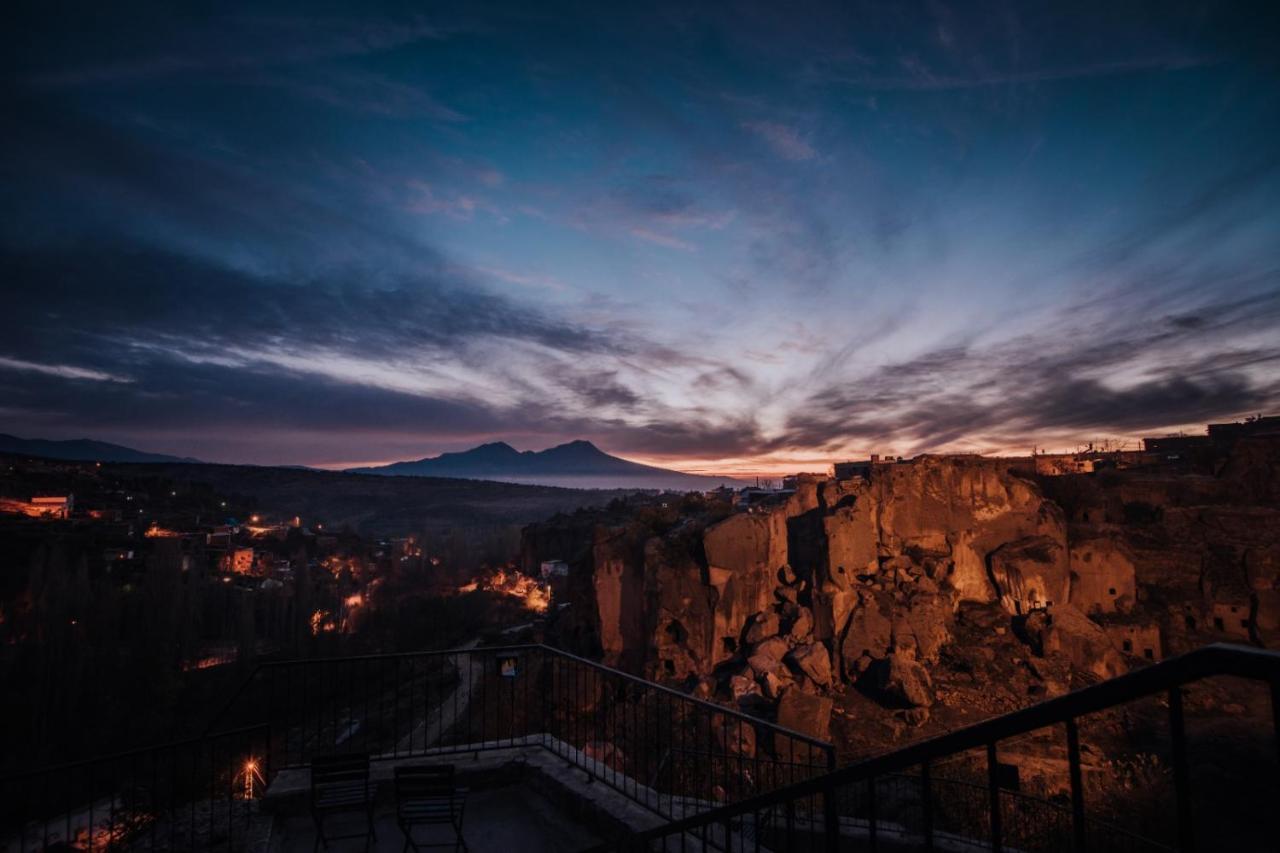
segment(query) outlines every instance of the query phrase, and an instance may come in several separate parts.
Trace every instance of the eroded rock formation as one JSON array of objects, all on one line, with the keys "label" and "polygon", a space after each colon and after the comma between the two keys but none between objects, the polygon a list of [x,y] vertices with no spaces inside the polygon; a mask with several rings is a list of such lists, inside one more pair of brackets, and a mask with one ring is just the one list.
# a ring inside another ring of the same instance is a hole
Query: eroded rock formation
[{"label": "eroded rock formation", "polygon": [[992,697],[1009,691],[1012,705],[1070,688],[1074,672],[1085,678],[1110,678],[1134,663],[1222,636],[1266,643],[1280,639],[1280,506],[1239,502],[1234,495],[1271,497],[1267,483],[1276,453],[1242,443],[1254,465],[1232,461],[1215,480],[1156,475],[1040,478],[1011,471],[1013,462],[975,457],[920,457],[907,463],[876,466],[868,479],[801,478],[793,495],[773,505],[735,512],[709,498],[687,497],[677,506],[616,507],[531,528],[526,537],[527,562],[554,557],[570,561],[569,606],[561,621],[559,639],[585,653],[796,724],[809,713],[824,720],[832,714],[824,700],[852,688],[917,726],[934,714],[958,673],[990,678]]}]

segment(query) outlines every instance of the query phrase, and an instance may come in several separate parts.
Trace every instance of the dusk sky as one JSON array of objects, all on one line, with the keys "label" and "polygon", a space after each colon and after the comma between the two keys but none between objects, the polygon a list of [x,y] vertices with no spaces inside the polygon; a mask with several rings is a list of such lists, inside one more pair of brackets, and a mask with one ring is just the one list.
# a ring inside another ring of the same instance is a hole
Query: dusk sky
[{"label": "dusk sky", "polygon": [[1068,450],[1083,441],[1168,432],[1280,408],[1280,54],[1275,21],[1230,4],[866,4],[560,4],[244,7],[217,4],[192,17],[173,7],[41,5],[5,16],[0,431],[42,438],[89,437],[214,461],[338,466],[416,458],[498,439],[531,450],[582,437],[626,458],[688,470],[746,473],[814,469],[871,452]]}]

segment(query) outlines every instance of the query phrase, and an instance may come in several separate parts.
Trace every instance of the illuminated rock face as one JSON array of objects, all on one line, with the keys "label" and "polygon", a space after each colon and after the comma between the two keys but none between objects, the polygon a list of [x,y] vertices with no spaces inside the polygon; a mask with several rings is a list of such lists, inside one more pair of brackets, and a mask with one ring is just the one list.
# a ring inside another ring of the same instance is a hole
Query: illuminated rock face
[{"label": "illuminated rock face", "polygon": [[1069,562],[1071,578],[1070,603],[1087,614],[1130,612],[1136,601],[1136,570],[1131,552],[1118,537],[1081,534],[1077,536],[1073,535],[1069,553]]},{"label": "illuminated rock face", "polygon": [[648,527],[636,521],[644,512],[614,513],[587,538],[587,557],[576,561],[561,532],[533,529],[528,541],[554,543],[557,553],[530,553],[530,558],[564,557],[570,562],[568,624],[587,624],[559,636],[569,646],[756,712],[822,717],[822,702],[853,685],[897,720],[942,719],[949,704],[972,701],[971,684],[992,695],[982,709],[994,713],[1124,671],[1126,667],[1225,639],[1280,646],[1280,493],[1280,440],[1268,446],[1246,446],[1213,476],[1149,470],[1032,478],[1007,473],[1011,461],[936,457],[874,467],[868,480],[803,479],[790,499],[746,513],[704,505]]},{"label": "illuminated rock face", "polygon": [[994,551],[990,557],[991,573],[1002,605],[1010,614],[1023,615],[1066,602],[1068,598],[1069,576],[1066,550],[1059,541],[1047,536],[1033,536],[1007,543]]},{"label": "illuminated rock face", "polygon": [[735,679],[755,677],[767,698],[794,689],[816,694],[886,669],[870,665],[901,653],[898,673],[932,665],[951,636],[954,613],[961,601],[1003,602],[1010,613],[1023,614],[1051,603],[1067,605],[1069,574],[1063,514],[1031,484],[982,459],[923,458],[909,464],[883,466],[869,481],[802,480],[795,495],[772,509],[732,515],[694,534],[652,536],[638,559],[635,543],[623,536],[596,546],[593,595],[604,659],[618,662],[643,645],[645,667],[652,676],[684,680],[730,669]]}]

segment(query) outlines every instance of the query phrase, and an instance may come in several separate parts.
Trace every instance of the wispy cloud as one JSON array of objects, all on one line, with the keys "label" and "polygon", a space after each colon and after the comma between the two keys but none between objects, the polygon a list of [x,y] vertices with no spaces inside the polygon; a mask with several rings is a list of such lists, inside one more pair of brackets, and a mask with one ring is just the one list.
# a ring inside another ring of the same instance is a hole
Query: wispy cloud
[{"label": "wispy cloud", "polygon": [[693,243],[668,234],[660,233],[644,227],[632,227],[629,232],[633,236],[644,241],[667,248],[690,252],[698,251]]},{"label": "wispy cloud", "polygon": [[743,128],[760,138],[778,156],[789,161],[807,161],[817,157],[817,152],[807,140],[795,129],[787,125],[776,122],[764,121],[749,121],[742,124]]},{"label": "wispy cloud", "polygon": [[124,383],[131,382],[130,378],[113,374],[98,370],[70,365],[52,364],[43,364],[19,359],[0,356],[0,369],[5,369],[32,372],[69,379]]}]

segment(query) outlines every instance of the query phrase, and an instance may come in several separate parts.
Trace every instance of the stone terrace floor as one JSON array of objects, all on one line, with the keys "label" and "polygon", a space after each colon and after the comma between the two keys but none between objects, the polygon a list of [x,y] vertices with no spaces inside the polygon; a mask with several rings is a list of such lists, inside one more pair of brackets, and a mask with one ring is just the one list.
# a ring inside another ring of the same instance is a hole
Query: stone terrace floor
[{"label": "stone terrace floor", "polygon": [[[474,853],[519,853],[550,853],[580,851],[600,843],[599,839],[553,802],[528,785],[515,785],[471,792],[467,800],[463,831],[468,850]],[[277,819],[270,850],[274,853],[311,853],[316,836],[310,815],[302,814]],[[376,844],[369,844],[369,850],[400,852],[404,846],[404,837],[396,822],[393,808],[385,808],[375,813]],[[356,815],[329,818],[326,822],[326,833],[342,834],[361,831],[364,819]],[[433,827],[429,836],[423,828],[414,834],[419,844],[451,845],[454,834],[446,827]],[[332,842],[327,849],[332,853],[354,853],[365,849],[363,840],[358,838]],[[449,849],[444,846],[425,849]]]}]

